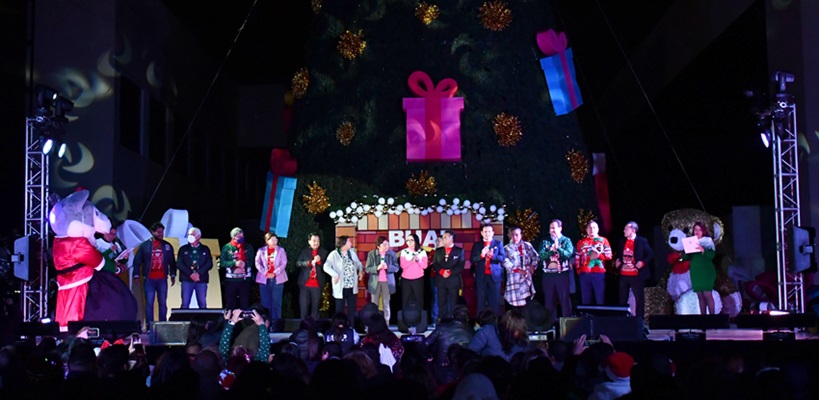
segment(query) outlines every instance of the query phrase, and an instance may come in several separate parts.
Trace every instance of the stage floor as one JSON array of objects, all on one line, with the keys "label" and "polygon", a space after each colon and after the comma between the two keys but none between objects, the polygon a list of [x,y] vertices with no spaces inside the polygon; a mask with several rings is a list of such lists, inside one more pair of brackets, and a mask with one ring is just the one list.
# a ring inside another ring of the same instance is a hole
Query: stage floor
[{"label": "stage floor", "polygon": [[[733,328],[729,329],[721,329],[705,330],[706,341],[763,341],[765,331],[758,329],[750,329]],[[673,330],[663,329],[654,329],[650,331],[645,339],[649,341],[675,341],[682,339],[682,335],[688,332],[687,330],[682,330],[678,333]],[[554,339],[557,332],[551,330],[546,332],[541,332],[530,334],[530,341],[544,341]],[[794,332],[794,340],[819,340],[819,334],[802,330]],[[270,334],[271,342],[275,342],[288,339],[293,332],[276,332]],[[393,325],[389,328],[400,337],[406,334],[399,331],[397,325]],[[424,332],[417,332],[427,337],[434,329],[434,327],[430,327]]]}]

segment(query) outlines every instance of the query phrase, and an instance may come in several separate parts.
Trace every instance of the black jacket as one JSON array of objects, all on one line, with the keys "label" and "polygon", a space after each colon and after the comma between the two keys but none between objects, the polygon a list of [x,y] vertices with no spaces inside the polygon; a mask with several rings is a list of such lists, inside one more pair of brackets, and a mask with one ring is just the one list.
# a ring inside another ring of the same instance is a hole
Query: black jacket
[{"label": "black jacket", "polygon": [[[187,282],[193,282],[190,276],[193,271],[191,268],[192,262],[191,252],[195,250],[190,244],[186,244],[179,249],[177,259],[177,268],[180,277],[180,281]],[[200,243],[196,250],[200,252],[198,258],[196,271],[200,274],[200,283],[208,283],[209,279],[209,272],[213,266],[213,257],[208,247]]]},{"label": "black jacket", "polygon": [[[299,275],[297,281],[299,286],[304,286],[308,280],[312,266],[311,262],[313,258],[312,253],[312,249],[308,246],[302,250],[296,262],[296,265],[299,271]],[[323,263],[327,261],[328,251],[320,247],[317,252],[321,259],[321,265],[316,266],[316,275],[318,282],[319,288],[323,288],[327,280],[327,275],[323,269]]]},{"label": "black jacket", "polygon": [[454,344],[459,344],[467,348],[475,333],[474,329],[467,324],[458,320],[448,320],[450,321],[441,322],[431,334],[426,338],[425,343],[427,348],[434,356],[434,362],[439,364],[446,361],[447,353],[450,346]]},{"label": "black jacket", "polygon": [[[643,268],[639,269],[638,276],[639,279],[645,281],[651,277],[651,273],[649,268],[649,264],[653,258],[653,251],[644,237],[639,236],[635,236],[634,243],[634,262],[642,261],[644,264]],[[612,249],[618,254],[617,258],[623,263],[623,249],[625,248],[626,238],[621,238],[619,249]]]}]

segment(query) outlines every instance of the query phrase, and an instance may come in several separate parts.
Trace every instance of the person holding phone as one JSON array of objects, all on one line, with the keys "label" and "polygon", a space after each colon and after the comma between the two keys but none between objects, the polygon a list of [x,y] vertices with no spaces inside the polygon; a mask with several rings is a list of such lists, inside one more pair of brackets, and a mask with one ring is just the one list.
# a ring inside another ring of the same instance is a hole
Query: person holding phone
[{"label": "person holding phone", "polygon": [[503,266],[506,259],[506,252],[501,241],[494,239],[494,227],[489,224],[484,224],[481,229],[482,240],[474,243],[470,254],[471,268],[475,278],[477,310],[482,310],[487,306],[500,315],[500,300],[501,284],[503,277]]},{"label": "person holding phone", "polygon": [[376,248],[368,253],[365,271],[369,275],[368,284],[368,290],[371,296],[371,301],[377,306],[381,302],[385,320],[389,325],[390,315],[390,300],[391,296],[396,290],[394,274],[400,270],[396,253],[389,248],[389,242],[385,236],[378,236],[376,239]]}]

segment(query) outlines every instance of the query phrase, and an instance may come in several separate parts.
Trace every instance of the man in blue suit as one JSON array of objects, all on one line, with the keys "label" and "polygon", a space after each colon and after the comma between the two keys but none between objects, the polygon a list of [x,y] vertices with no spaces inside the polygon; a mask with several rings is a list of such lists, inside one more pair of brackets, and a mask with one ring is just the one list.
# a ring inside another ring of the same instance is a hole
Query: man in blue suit
[{"label": "man in blue suit", "polygon": [[471,268],[475,277],[477,308],[478,312],[488,307],[500,314],[502,311],[500,308],[500,294],[502,279],[503,266],[506,256],[503,244],[501,241],[494,239],[494,229],[490,224],[484,224],[481,230],[482,241],[478,241],[473,245],[470,258],[471,264]]}]

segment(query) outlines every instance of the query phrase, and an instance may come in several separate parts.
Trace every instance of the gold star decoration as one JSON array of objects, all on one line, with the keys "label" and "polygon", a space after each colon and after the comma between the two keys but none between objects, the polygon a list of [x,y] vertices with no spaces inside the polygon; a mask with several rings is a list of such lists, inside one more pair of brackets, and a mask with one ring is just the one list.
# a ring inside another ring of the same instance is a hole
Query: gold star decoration
[{"label": "gold star decoration", "polygon": [[309,71],[303,67],[297,71],[294,75],[292,79],[291,86],[291,90],[295,98],[298,99],[302,98],[306,93],[307,89],[309,85]]},{"label": "gold star decoration", "polygon": [[489,2],[485,2],[479,9],[479,17],[483,26],[487,29],[494,31],[501,31],[507,28],[511,24],[512,14],[506,3],[501,0],[494,0]]},{"label": "gold star decoration", "polygon": [[346,146],[350,145],[352,140],[355,135],[355,129],[352,122],[346,121],[339,125],[336,131],[336,136],[339,141],[342,145]]},{"label": "gold star decoration", "polygon": [[303,204],[307,211],[313,214],[319,214],[330,208],[330,203],[325,189],[317,184],[314,180],[311,185],[308,186],[309,193],[302,196]]},{"label": "gold star decoration", "polygon": [[494,119],[494,130],[498,138],[498,142],[501,146],[508,147],[514,146],[522,137],[522,131],[520,123],[516,116],[505,114],[507,113],[500,113]]},{"label": "gold star decoration", "polygon": [[437,5],[431,5],[425,2],[420,2],[417,6],[415,10],[415,16],[419,19],[426,25],[428,25],[438,19],[440,11]]},{"label": "gold star decoration", "polygon": [[516,226],[520,228],[524,240],[530,241],[534,240],[539,236],[541,227],[540,225],[538,213],[531,208],[523,210],[516,210],[514,215],[509,216],[508,221],[511,226]]},{"label": "gold star decoration", "polygon": [[587,235],[586,234],[586,226],[590,221],[598,219],[597,218],[594,213],[590,210],[586,210],[581,208],[579,211],[577,218],[578,226],[580,227],[580,231],[583,236]]},{"label": "gold star decoration", "polygon": [[347,31],[343,34],[341,36],[338,43],[337,48],[340,54],[345,58],[349,60],[352,60],[363,53],[364,48],[366,47],[366,43],[363,39],[363,31],[359,29],[358,33],[354,33]]},{"label": "gold star decoration", "polygon": [[569,151],[566,155],[566,159],[569,165],[570,170],[572,179],[578,183],[581,183],[589,171],[588,162],[586,158],[582,153],[574,149]]},{"label": "gold star decoration", "polygon": [[311,0],[310,3],[313,13],[318,14],[319,14],[322,8],[323,4],[322,5],[322,0]]},{"label": "gold star decoration", "polygon": [[437,190],[435,178],[429,175],[428,171],[425,170],[420,172],[419,176],[416,178],[414,173],[407,181],[405,185],[410,195],[414,196],[431,195],[435,194]]}]

